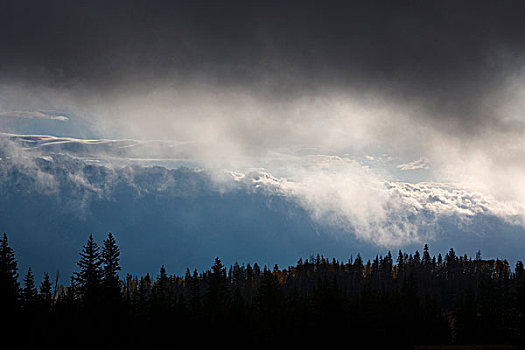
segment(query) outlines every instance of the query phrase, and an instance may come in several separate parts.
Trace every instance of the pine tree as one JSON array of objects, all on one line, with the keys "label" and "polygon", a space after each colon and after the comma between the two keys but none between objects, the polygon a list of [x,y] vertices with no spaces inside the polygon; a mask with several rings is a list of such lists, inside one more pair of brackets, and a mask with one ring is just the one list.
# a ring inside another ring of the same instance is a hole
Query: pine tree
[{"label": "pine tree", "polygon": [[102,260],[104,265],[103,270],[103,282],[105,297],[109,303],[118,303],[121,299],[121,284],[118,273],[121,269],[119,262],[120,251],[112,234],[113,233],[109,233],[106,240],[104,240],[104,246],[102,252]]},{"label": "pine tree", "polygon": [[152,292],[152,303],[156,311],[163,312],[167,309],[171,307],[171,296],[169,282],[169,278],[166,272],[164,265],[162,265],[160,269],[160,273],[153,287]]},{"label": "pine tree", "polygon": [[421,261],[421,256],[418,250],[416,250],[416,251],[413,258],[413,263],[417,268],[420,265]]},{"label": "pine tree", "polygon": [[80,255],[80,260],[77,264],[80,268],[80,272],[75,273],[74,282],[77,282],[79,286],[79,291],[83,302],[87,305],[92,305],[99,301],[103,274],[101,267],[102,262],[101,258],[101,254],[98,246],[95,242],[92,235],[90,235],[87,242]]},{"label": "pine tree", "polygon": [[401,250],[398,251],[397,266],[397,277],[400,278],[404,274],[405,266],[404,260],[404,256]]},{"label": "pine tree", "polygon": [[524,265],[522,261],[517,261],[516,264],[515,271],[516,277],[519,281],[521,279],[525,272],[525,270]]},{"label": "pine tree", "polygon": [[431,258],[429,252],[429,248],[428,244],[425,244],[424,249],[422,261],[423,265],[427,268],[431,265]]},{"label": "pine tree", "polygon": [[46,272],[45,274],[40,287],[39,299],[41,307],[44,312],[49,312],[53,302],[52,286],[50,280],[49,276]]},{"label": "pine tree", "polygon": [[24,278],[24,286],[21,293],[23,305],[25,309],[29,309],[33,308],[36,304],[37,298],[37,290],[34,283],[34,277],[30,266],[27,273]]},{"label": "pine tree", "polygon": [[75,277],[72,276],[70,279],[70,285],[63,292],[63,297],[62,295],[63,303],[68,307],[70,312],[71,311],[73,310],[77,307],[78,303],[79,290]]},{"label": "pine tree", "polygon": [[225,311],[229,303],[230,299],[229,283],[226,277],[226,271],[219,257],[216,257],[214,265],[212,267],[212,271],[209,277],[209,285],[204,299],[206,308],[209,313],[213,315],[224,314]]},{"label": "pine tree", "polygon": [[18,307],[19,293],[18,272],[14,251],[9,245],[7,236],[4,232],[0,245],[0,303],[1,309],[5,312],[12,312]]},{"label": "pine tree", "polygon": [[354,278],[359,278],[362,276],[364,267],[362,258],[361,257],[359,253],[358,253],[355,260],[354,261],[353,267],[354,269]]},{"label": "pine tree", "polygon": [[148,310],[151,293],[152,282],[149,274],[146,274],[146,276],[140,278],[137,293],[138,309],[140,313],[144,313]]},{"label": "pine tree", "polygon": [[477,261],[481,261],[482,259],[481,250],[478,250],[476,253],[476,255],[475,260]]},{"label": "pine tree", "polygon": [[196,314],[200,311],[201,307],[200,283],[198,273],[196,268],[193,273],[193,277],[191,277],[190,290],[191,297],[190,299],[190,303],[191,309],[194,314]]}]

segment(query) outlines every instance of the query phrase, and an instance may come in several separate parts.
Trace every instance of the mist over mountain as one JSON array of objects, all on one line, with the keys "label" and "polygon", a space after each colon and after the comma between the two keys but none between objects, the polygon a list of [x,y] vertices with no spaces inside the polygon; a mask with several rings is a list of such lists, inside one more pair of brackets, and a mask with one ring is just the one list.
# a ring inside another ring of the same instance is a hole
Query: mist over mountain
[{"label": "mist over mountain", "polygon": [[[214,184],[205,171],[187,168],[169,169],[161,167],[130,166],[116,169],[72,159],[66,156],[58,156],[51,159],[37,159],[36,168],[40,175],[34,177],[19,166],[2,161],[1,169],[2,177],[0,215],[3,231],[8,233],[22,264],[40,272],[58,269],[70,274],[82,245],[90,233],[101,238],[108,232],[114,232],[123,250],[123,265],[127,271],[155,273],[163,263],[171,270],[181,273],[188,267],[205,268],[217,254],[231,263],[235,260],[240,262],[293,263],[298,257],[323,252],[340,255],[355,254],[358,248],[351,236],[327,237],[319,226],[311,220],[305,211],[281,195],[245,185],[223,192]],[[38,182],[47,175],[53,176],[52,183]]]},{"label": "mist over mountain", "polygon": [[[220,256],[226,262],[277,264],[287,266],[295,263],[297,259],[319,254],[344,260],[359,253],[365,258],[400,249],[421,250],[423,243],[429,243],[434,252],[445,252],[452,246],[460,253],[474,254],[479,249],[486,257],[504,257],[512,261],[521,257],[520,240],[525,231],[518,217],[499,215],[495,206],[482,197],[446,184],[385,182],[382,189],[398,202],[402,201],[405,205],[388,208],[390,199],[384,203],[387,224],[379,221],[365,228],[351,221],[369,217],[370,213],[345,212],[343,199],[332,195],[333,206],[328,205],[323,197],[313,196],[298,183],[275,177],[263,169],[250,169],[243,173],[219,169],[206,169],[169,158],[155,160],[159,165],[153,165],[146,159],[149,145],[132,140],[87,140],[41,136],[3,134],[0,156],[0,216],[1,230],[9,235],[23,269],[30,265],[37,274],[59,270],[63,279],[74,271],[79,251],[90,232],[100,241],[110,231],[116,236],[122,250],[122,262],[125,272],[155,274],[162,264],[174,273],[183,273],[187,267],[202,269],[208,267],[213,257]],[[389,232],[401,229],[409,230],[401,236]],[[317,207],[319,203],[328,209],[320,212]]]}]

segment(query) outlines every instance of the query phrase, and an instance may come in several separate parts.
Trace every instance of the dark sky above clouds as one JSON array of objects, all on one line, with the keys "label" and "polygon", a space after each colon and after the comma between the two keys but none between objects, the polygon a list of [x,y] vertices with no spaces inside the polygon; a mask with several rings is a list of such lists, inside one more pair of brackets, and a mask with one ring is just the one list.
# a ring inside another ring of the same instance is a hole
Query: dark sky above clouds
[{"label": "dark sky above clouds", "polygon": [[[513,70],[516,62],[522,62],[525,51],[525,4],[521,1],[211,1],[3,1],[0,10],[0,71],[4,79],[21,79],[59,85],[81,84],[96,89],[104,89],[142,80],[203,79],[217,85],[237,85],[277,92],[294,94],[306,89],[316,89],[321,86],[384,89],[397,95],[424,99],[433,108],[472,109],[473,100],[481,98]],[[452,95],[457,102],[446,102]]]}]

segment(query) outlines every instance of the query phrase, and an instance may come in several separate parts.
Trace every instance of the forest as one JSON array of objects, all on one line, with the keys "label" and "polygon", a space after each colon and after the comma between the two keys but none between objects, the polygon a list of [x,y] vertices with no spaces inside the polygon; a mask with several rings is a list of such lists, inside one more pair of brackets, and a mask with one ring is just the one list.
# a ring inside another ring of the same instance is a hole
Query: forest
[{"label": "forest", "polygon": [[295,266],[284,268],[235,263],[227,268],[217,256],[208,271],[187,270],[184,276],[169,275],[163,265],[156,276],[123,275],[120,264],[120,250],[111,232],[99,247],[91,235],[80,252],[76,270],[68,285],[63,285],[46,273],[37,287],[31,268],[19,276],[15,253],[4,233],[0,246],[0,313],[8,325],[3,333],[4,341],[8,337],[21,347],[52,346],[56,348],[75,347],[124,348],[192,345],[261,346],[313,346],[317,344],[344,344],[348,348],[360,348],[359,343],[374,348],[411,348],[424,345],[466,345],[479,344],[522,347],[525,337],[525,268],[519,260],[512,269],[506,259],[484,260],[479,252],[475,257],[457,255],[453,248],[445,255],[431,256],[428,245],[421,250],[410,254],[401,251],[365,261],[358,255],[345,261],[331,260],[319,255],[298,260]]}]

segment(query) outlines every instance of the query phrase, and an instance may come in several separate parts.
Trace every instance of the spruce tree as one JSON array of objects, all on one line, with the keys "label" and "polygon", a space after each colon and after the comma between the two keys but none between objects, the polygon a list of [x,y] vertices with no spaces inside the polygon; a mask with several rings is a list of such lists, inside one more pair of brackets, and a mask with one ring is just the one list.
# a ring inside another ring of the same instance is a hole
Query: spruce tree
[{"label": "spruce tree", "polygon": [[40,287],[39,299],[41,307],[43,312],[49,312],[53,302],[52,286],[50,280],[49,276],[46,272],[45,274]]},{"label": "spruce tree", "polygon": [[423,265],[428,269],[428,268],[431,264],[431,258],[429,252],[429,248],[428,244],[425,244],[424,247],[424,251],[422,261]]},{"label": "spruce tree", "polygon": [[118,273],[121,269],[119,262],[120,251],[112,234],[113,233],[109,233],[106,240],[104,240],[104,244],[102,252],[102,260],[104,265],[103,270],[103,282],[105,297],[108,302],[117,303],[121,300],[121,285]]},{"label": "spruce tree", "polygon": [[151,293],[152,283],[150,275],[146,273],[146,276],[140,278],[138,286],[137,294],[138,308],[139,313],[146,313],[149,309]]},{"label": "spruce tree", "polygon": [[200,311],[201,307],[200,283],[200,282],[198,274],[197,269],[194,269],[193,276],[192,278],[191,276],[190,291],[190,296],[191,294],[190,303],[191,309],[194,314],[196,314]]},{"label": "spruce tree", "polygon": [[37,290],[34,283],[34,277],[30,266],[27,273],[24,278],[24,286],[21,292],[22,299],[23,305],[25,309],[29,309],[33,308],[36,304],[37,298]]},{"label": "spruce tree", "polygon": [[516,262],[515,271],[516,279],[521,280],[522,276],[524,275],[525,271],[524,265],[522,261],[518,261]]},{"label": "spruce tree", "polygon": [[0,303],[1,309],[5,312],[13,312],[18,306],[19,295],[18,270],[16,261],[14,251],[9,245],[7,236],[4,232],[0,245]]},{"label": "spruce tree", "polygon": [[79,288],[76,281],[75,277],[72,276],[70,279],[70,285],[62,291],[62,301],[66,306],[66,307],[70,312],[77,308],[78,302],[79,292]]},{"label": "spruce tree", "polygon": [[153,287],[152,292],[152,303],[154,308],[156,312],[162,313],[171,307],[171,295],[170,291],[169,278],[166,272],[164,265],[162,265],[160,269],[160,273]]},{"label": "spruce tree", "polygon": [[209,276],[209,282],[208,289],[206,292],[204,301],[207,311],[212,315],[218,315],[223,314],[229,305],[230,297],[229,284],[226,275],[226,271],[219,257],[216,257],[211,273]]},{"label": "spruce tree", "polygon": [[77,264],[80,268],[80,272],[75,273],[74,282],[78,283],[79,292],[82,300],[86,305],[91,305],[96,304],[99,300],[103,274],[101,267],[102,262],[101,258],[101,254],[98,246],[94,240],[92,235],[90,235],[86,244],[83,248],[81,253],[79,262]]}]

